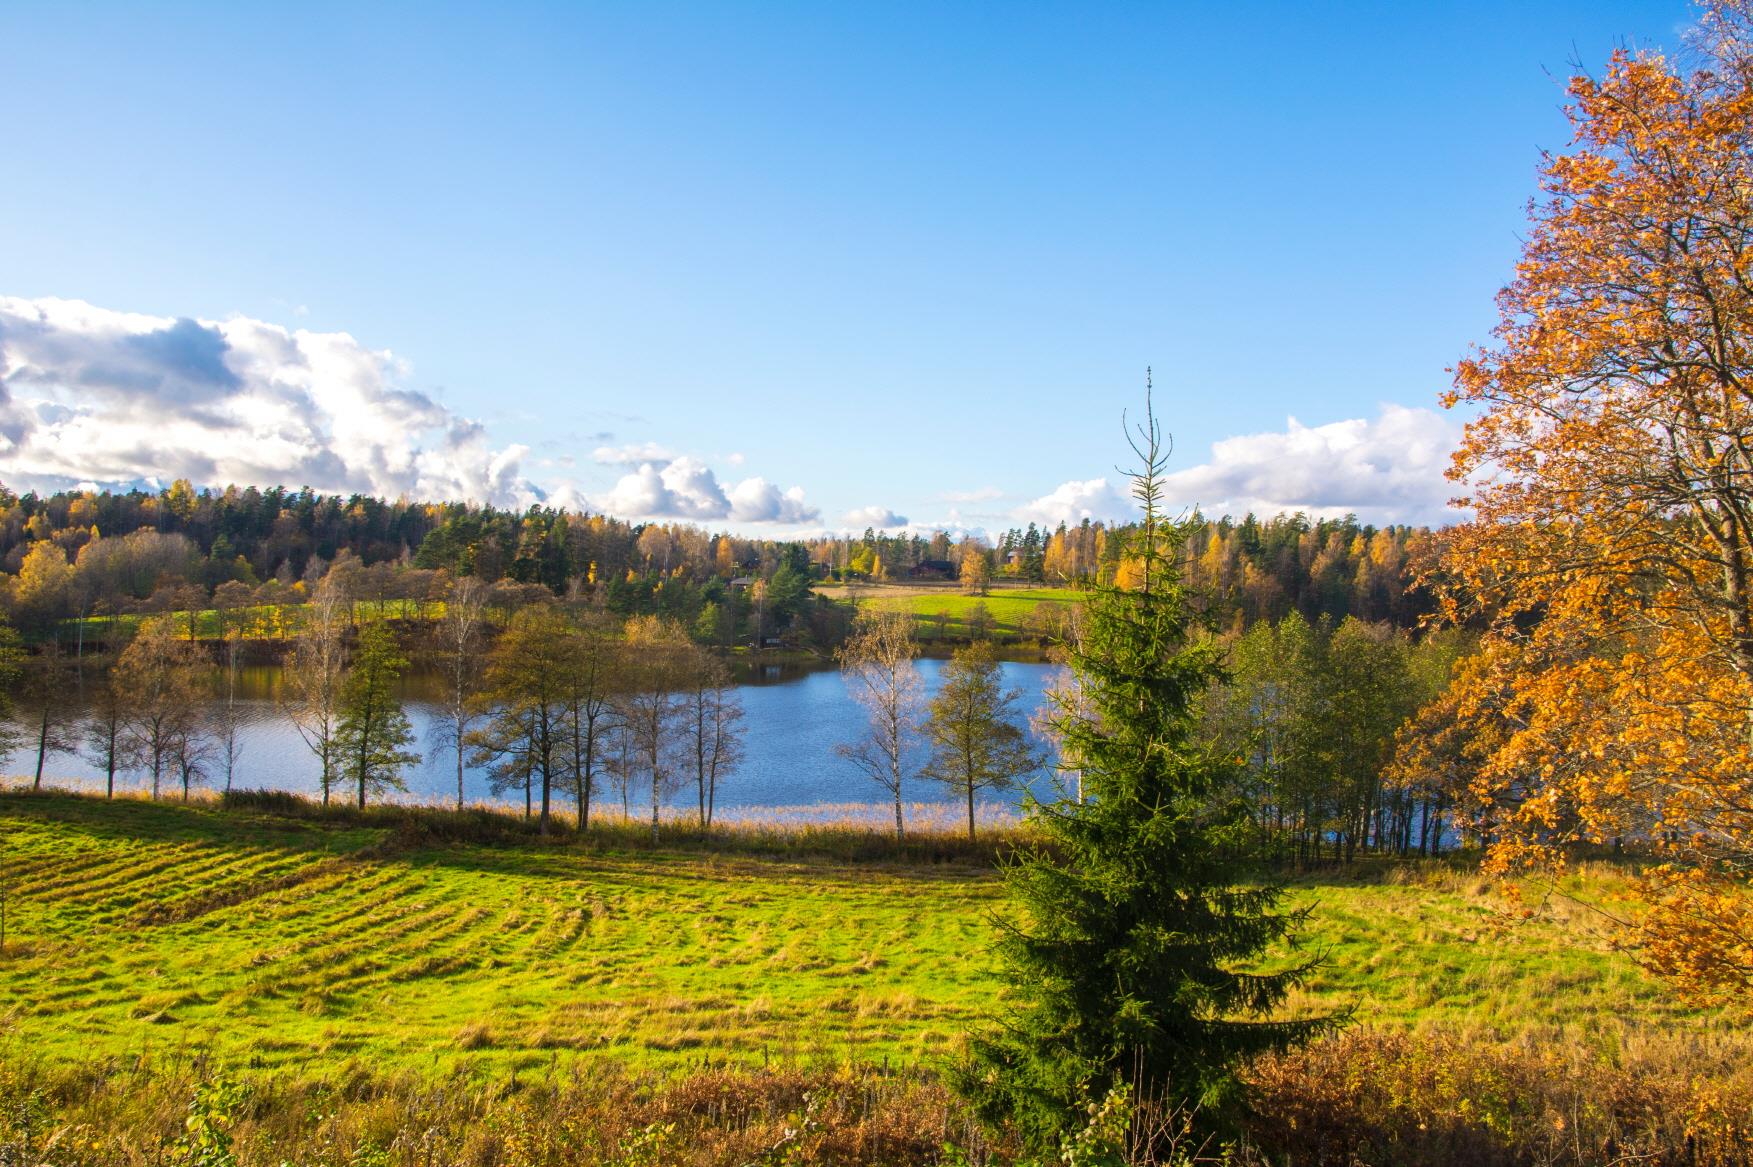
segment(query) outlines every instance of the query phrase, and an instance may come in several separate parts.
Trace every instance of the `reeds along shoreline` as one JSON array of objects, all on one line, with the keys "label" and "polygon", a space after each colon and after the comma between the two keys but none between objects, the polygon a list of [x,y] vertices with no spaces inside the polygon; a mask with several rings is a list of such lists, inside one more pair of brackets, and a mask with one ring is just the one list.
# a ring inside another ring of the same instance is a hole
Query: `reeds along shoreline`
[{"label": "reeds along shoreline", "polygon": [[[700,826],[695,807],[681,805],[664,810],[657,839],[653,840],[649,813],[623,815],[619,804],[594,806],[587,831],[579,832],[571,804],[555,805],[545,832],[540,820],[502,803],[475,802],[462,808],[407,799],[388,800],[362,808],[337,800],[324,807],[319,800],[290,792],[235,789],[229,792],[195,791],[186,805],[178,798],[160,798],[158,805],[254,814],[387,830],[391,845],[525,844],[584,846],[615,851],[696,850],[735,854],[815,856],[852,862],[953,863],[989,866],[1032,836],[1015,807],[979,804],[980,831],[972,841],[967,836],[963,806],[951,803],[904,803],[905,835],[895,837],[892,804],[849,803],[791,807],[748,807],[719,809],[709,827]],[[36,792],[25,783],[0,788],[8,798],[42,797],[105,800],[101,791],[47,786]],[[142,791],[118,791],[116,798],[150,802]]]}]

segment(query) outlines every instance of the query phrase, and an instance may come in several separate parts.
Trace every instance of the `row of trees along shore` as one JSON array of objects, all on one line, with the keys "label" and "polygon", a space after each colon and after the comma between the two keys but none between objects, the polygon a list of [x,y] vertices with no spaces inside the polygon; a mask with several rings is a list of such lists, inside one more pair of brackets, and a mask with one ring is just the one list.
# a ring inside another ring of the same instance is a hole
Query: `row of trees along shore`
[{"label": "row of trees along shore", "polygon": [[[487,584],[465,578],[454,587],[439,621],[421,627],[417,654],[443,681],[435,744],[456,756],[456,806],[464,807],[466,767],[484,767],[494,795],[522,792],[526,812],[548,829],[557,795],[571,794],[580,830],[588,827],[593,795],[609,781],[621,789],[625,810],[636,782],[650,793],[654,831],[666,799],[690,784],[697,795],[700,826],[710,827],[720,784],[740,760],[742,710],[723,659],[692,641],[679,626],[653,616],[620,621],[553,603],[524,605],[499,626],[489,619]],[[0,714],[24,714],[0,725],[0,750],[35,753],[37,787],[49,756],[81,750],[106,776],[106,794],[113,796],[119,772],[145,773],[154,799],[173,783],[187,799],[192,787],[220,779],[228,791],[239,777],[236,634],[226,639],[217,665],[209,648],[188,639],[175,619],[148,618],[113,659],[72,660],[51,644],[30,659],[10,627],[0,626]],[[336,586],[320,583],[285,666],[291,718],[317,764],[317,791],[323,803],[346,796],[360,805],[404,786],[402,770],[421,760],[397,685],[410,661],[392,621],[354,623]],[[80,663],[94,675],[83,686]]]},{"label": "row of trees along shore", "polygon": [[[825,648],[838,643],[847,630],[808,590],[818,580],[905,582],[976,576],[981,587],[1009,581],[1081,587],[1119,571],[1127,533],[1099,522],[1005,531],[995,540],[878,533],[797,541],[752,540],[684,524],[642,523],[536,507],[522,513],[462,504],[424,504],[251,488],[197,491],[181,480],[162,492],[14,494],[0,485],[0,606],[28,637],[74,617],[306,604],[317,583],[335,572],[355,599],[420,614],[437,608],[453,579],[475,577],[509,592],[535,588],[621,616],[658,615],[680,622],[707,643],[727,644],[784,635]],[[1411,629],[1434,609],[1428,589],[1408,587],[1409,567],[1434,546],[1431,532],[1411,527],[1372,528],[1353,521],[1284,516],[1263,521],[1199,520],[1178,555],[1191,587],[1220,627],[1241,626],[1298,612],[1308,619],[1352,617]],[[258,635],[284,634],[288,622],[263,616]]]},{"label": "row of trees along shore", "polygon": [[[456,758],[456,806],[465,806],[467,767],[483,768],[496,797],[521,792],[526,813],[548,829],[557,799],[570,796],[580,831],[588,827],[594,796],[607,785],[619,790],[626,817],[635,788],[648,795],[654,834],[663,808],[684,789],[693,794],[700,828],[712,827],[720,785],[743,758],[743,712],[725,658],[690,638],[680,625],[651,615],[622,620],[556,602],[527,604],[495,623],[489,584],[467,577],[454,586],[437,621],[413,625],[422,663],[442,683],[434,744]],[[238,634],[224,640],[217,663],[209,647],[189,639],[177,619],[155,616],[113,657],[67,658],[51,641],[30,660],[13,630],[0,624],[0,714],[23,714],[0,727],[0,749],[35,758],[35,787],[53,755],[82,751],[105,775],[105,793],[113,797],[118,773],[144,773],[154,798],[179,785],[185,801],[194,787],[221,780],[228,791],[239,778]],[[346,797],[360,805],[403,788],[402,771],[421,760],[397,685],[410,661],[393,621],[355,623],[336,583],[320,582],[285,666],[291,717],[317,764],[316,791],[324,804]],[[978,643],[956,654],[940,692],[907,726],[931,744],[929,756],[904,776],[935,780],[965,797],[973,837],[975,796],[1037,771],[1042,755],[1027,742],[1015,691],[1002,688],[993,647]]]},{"label": "row of trees along shore", "polygon": [[[438,689],[434,747],[455,758],[457,803],[463,804],[469,767],[485,769],[495,796],[522,794],[526,809],[548,821],[556,796],[570,802],[583,824],[600,790],[616,788],[625,813],[635,793],[649,793],[654,812],[680,786],[690,787],[701,825],[711,824],[719,785],[740,761],[742,712],[724,655],[662,616],[619,617],[538,591],[509,603],[503,589],[471,577],[456,580],[429,620],[360,620],[341,573],[331,571],[317,585],[283,663],[289,711],[317,764],[319,797],[364,801],[400,786],[402,769],[418,759],[396,681],[413,661]],[[1417,638],[1387,625],[1304,619],[1295,614],[1218,637],[1230,665],[1223,681],[1201,698],[1205,732],[1247,764],[1257,829],[1303,860],[1349,859],[1361,851],[1435,852],[1461,792],[1441,782],[1390,782],[1395,732],[1441,693],[1468,640],[1454,631]],[[113,791],[118,773],[141,772],[152,789],[242,783],[238,686],[247,626],[229,620],[220,640],[192,640],[181,616],[149,617],[117,651],[83,653],[49,640],[27,654],[9,629],[9,749],[41,778],[53,756],[82,751]],[[1070,670],[1057,669],[1044,709],[1022,711],[1017,692],[1003,686],[992,645],[979,641],[956,652],[936,701],[926,701],[913,616],[866,609],[838,654],[850,695],[868,712],[868,732],[837,751],[892,801],[901,833],[904,783],[921,776],[944,784],[966,803],[971,830],[978,795],[1011,788],[1057,757],[1053,716],[1079,702]],[[1066,790],[1077,790],[1080,776],[1060,763],[1058,777]]]}]

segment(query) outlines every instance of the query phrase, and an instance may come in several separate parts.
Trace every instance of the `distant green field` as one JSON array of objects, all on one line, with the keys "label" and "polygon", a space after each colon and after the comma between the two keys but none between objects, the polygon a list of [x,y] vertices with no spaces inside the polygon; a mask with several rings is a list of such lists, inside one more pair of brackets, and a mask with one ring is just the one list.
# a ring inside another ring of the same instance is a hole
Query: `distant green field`
[{"label": "distant green field", "polygon": [[[599,850],[570,843],[386,847],[386,830],[197,806],[0,794],[0,875],[7,888],[7,935],[0,970],[0,1058],[28,1053],[55,1062],[180,1051],[209,1053],[221,1062],[313,1069],[359,1057],[380,1068],[424,1069],[470,1059],[487,1066],[608,1057],[633,1067],[808,1057],[917,1062],[947,1054],[1000,1003],[990,914],[1004,906],[998,879],[986,868],[736,856],[678,849],[652,852]],[[1615,952],[1582,911],[1505,927],[1495,898],[1478,878],[1434,863],[1390,878],[1301,884],[1292,900],[1315,905],[1307,947],[1328,952],[1329,965],[1292,1007],[1299,1012],[1353,1006],[1361,1022],[1483,1024],[1514,1032],[1551,1025],[1584,1032],[1630,1019],[1660,1028],[1706,1024]]]},{"label": "distant green field", "polygon": [[[953,586],[927,587],[900,585],[875,585],[857,590],[859,607],[911,612],[919,621],[919,634],[924,640],[939,637],[964,638],[971,634],[970,617],[982,605],[993,623],[990,633],[1003,637],[1037,636],[1056,627],[1058,621],[1052,619],[1082,601],[1083,593],[1075,589],[1042,587],[995,587],[987,596],[966,596]],[[823,588],[822,593],[839,599],[845,595],[844,589]]]},{"label": "distant green field", "polygon": [[[227,613],[227,617],[241,628],[246,639],[285,639],[298,635],[308,619],[309,605],[301,603],[245,606]],[[388,600],[384,601],[356,601],[353,606],[352,621],[361,624],[383,619],[439,618],[444,613],[444,603],[437,601]],[[113,630],[131,636],[147,615],[130,613],[116,616],[94,616],[63,621],[58,637],[64,642],[82,635],[87,639],[108,639]],[[195,639],[219,639],[227,627],[216,608],[198,611],[183,610],[164,614],[186,635],[192,630]]]}]

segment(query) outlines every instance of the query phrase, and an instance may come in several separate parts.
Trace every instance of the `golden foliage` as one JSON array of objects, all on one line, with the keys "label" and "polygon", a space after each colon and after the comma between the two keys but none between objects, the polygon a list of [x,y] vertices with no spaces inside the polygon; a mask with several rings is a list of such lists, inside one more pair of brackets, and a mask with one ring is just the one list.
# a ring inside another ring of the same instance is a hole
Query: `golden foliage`
[{"label": "golden foliage", "polygon": [[[1643,923],[1646,958],[1689,990],[1753,990],[1753,908],[1746,897],[1753,845],[1753,40],[1747,36],[1752,12],[1744,3],[1717,7],[1706,22],[1708,65],[1687,73],[1659,54],[1618,52],[1604,77],[1572,80],[1574,151],[1545,160],[1541,203],[1514,280],[1501,294],[1496,344],[1460,362],[1448,401],[1485,407],[1468,428],[1452,475],[1474,483],[1475,521],[1457,530],[1442,553],[1450,612],[1490,618],[1493,636],[1424,728],[1472,734],[1469,795],[1499,864],[1559,861],[1568,842],[1631,839],[1655,848],[1667,863],[1650,874]],[[1460,756],[1441,736],[1401,753],[1408,777]]]}]

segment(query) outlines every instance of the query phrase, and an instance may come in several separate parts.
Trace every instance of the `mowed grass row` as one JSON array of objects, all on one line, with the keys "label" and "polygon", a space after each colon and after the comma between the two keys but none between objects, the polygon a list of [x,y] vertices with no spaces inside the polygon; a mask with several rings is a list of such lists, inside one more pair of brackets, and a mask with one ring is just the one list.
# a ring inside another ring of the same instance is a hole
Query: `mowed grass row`
[{"label": "mowed grass row", "polygon": [[[378,1069],[447,1067],[464,1060],[502,1069],[608,1057],[631,1069],[823,1059],[926,1064],[954,1053],[965,1036],[1003,1006],[992,946],[1003,889],[990,868],[717,854],[700,850],[617,852],[564,842],[398,847],[383,827],[194,806],[0,794],[0,862],[8,898],[8,941],[0,965],[0,1057],[28,1055],[56,1062],[186,1052],[244,1065],[313,1069],[356,1058]],[[1454,1025],[1516,1033],[1623,1029],[1625,1019],[1662,1030],[1719,1028],[1721,1019],[1685,1009],[1616,950],[1584,910],[1512,924],[1488,883],[1442,863],[1363,878],[1297,885],[1290,900],[1314,907],[1304,944],[1329,960],[1289,1006],[1295,1013],[1354,1008],[1358,1020],[1393,1026]],[[1603,895],[1617,876],[1597,871],[1577,892]]]},{"label": "mowed grass row", "polygon": [[460,846],[382,853],[383,832],[206,808],[63,798],[0,798],[0,858],[10,902],[7,947],[0,965],[0,1049],[71,1059],[186,1049],[273,1066],[354,1054],[379,1066],[421,1067],[462,1057],[537,1063],[560,1051],[610,1055],[638,1065],[727,1058],[746,1063],[819,1056],[916,1061],[946,1050],[991,1002],[995,982],[984,952],[996,884],[979,870],[785,863],[704,855],[602,854],[561,846]]}]

